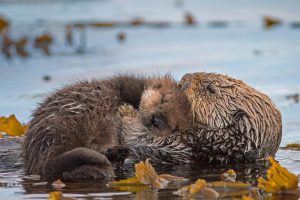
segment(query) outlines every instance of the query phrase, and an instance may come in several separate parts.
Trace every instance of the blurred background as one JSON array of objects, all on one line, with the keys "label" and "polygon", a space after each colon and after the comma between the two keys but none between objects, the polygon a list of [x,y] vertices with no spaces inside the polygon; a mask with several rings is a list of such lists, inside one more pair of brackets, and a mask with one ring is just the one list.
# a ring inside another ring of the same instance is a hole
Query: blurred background
[{"label": "blurred background", "polygon": [[0,59],[0,113],[3,117],[14,113],[24,123],[28,122],[32,111],[45,95],[57,88],[77,80],[96,78],[102,78],[123,72],[141,73],[146,75],[171,73],[178,81],[184,73],[200,71],[223,73],[242,80],[269,95],[275,102],[283,113],[284,127],[284,138],[283,143],[294,142],[300,142],[300,115],[299,111],[300,73],[300,0],[229,0],[223,1],[211,0],[207,1],[199,0],[168,0],[160,1],[138,0],[0,0],[0,44],[1,48]]}]

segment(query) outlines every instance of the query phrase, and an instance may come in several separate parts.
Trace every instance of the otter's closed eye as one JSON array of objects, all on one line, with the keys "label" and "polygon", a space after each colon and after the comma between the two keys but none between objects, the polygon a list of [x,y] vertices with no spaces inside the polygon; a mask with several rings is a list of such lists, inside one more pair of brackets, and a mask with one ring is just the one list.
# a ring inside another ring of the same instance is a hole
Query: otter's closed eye
[{"label": "otter's closed eye", "polygon": [[165,127],[165,121],[163,117],[159,116],[153,116],[152,121],[152,123],[156,128],[161,129]]},{"label": "otter's closed eye", "polygon": [[215,88],[212,84],[208,84],[206,87],[206,89],[209,93],[213,94],[216,93],[216,89]]}]

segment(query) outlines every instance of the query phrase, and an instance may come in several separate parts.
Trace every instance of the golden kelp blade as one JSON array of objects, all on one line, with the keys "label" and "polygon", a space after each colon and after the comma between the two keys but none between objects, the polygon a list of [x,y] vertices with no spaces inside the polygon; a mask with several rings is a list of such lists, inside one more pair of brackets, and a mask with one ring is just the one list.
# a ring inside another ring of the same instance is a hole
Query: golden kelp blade
[{"label": "golden kelp blade", "polygon": [[137,177],[134,177],[130,178],[118,181],[109,182],[107,185],[108,187],[112,187],[120,191],[127,191],[134,192],[143,191],[149,189],[149,186],[142,183],[140,181]]},{"label": "golden kelp blade", "polygon": [[23,125],[19,122],[15,116],[16,115],[11,115],[11,116],[7,118],[3,117],[0,117],[0,132],[6,132],[8,135],[13,136],[20,136],[24,134],[27,131],[28,127],[29,126]]},{"label": "golden kelp blade", "polygon": [[1,16],[0,17],[0,33],[6,28],[10,25],[9,24],[8,20]]},{"label": "golden kelp blade", "polygon": [[61,200],[63,197],[62,192],[56,191],[54,192],[49,193],[49,195],[48,200]]},{"label": "golden kelp blade", "polygon": [[166,180],[166,179],[159,177],[152,165],[150,164],[148,159],[144,162],[140,162],[135,165],[135,176],[139,179],[141,183],[148,185],[150,185],[154,188],[158,188],[157,189],[165,187],[168,183],[169,181]]},{"label": "golden kelp blade", "polygon": [[199,195],[204,197],[207,198],[218,198],[219,194],[214,190],[211,188],[207,187],[207,185],[206,181],[202,179],[199,179],[193,184],[185,186],[178,190],[173,193],[174,194],[185,197],[190,198],[195,197]]},{"label": "golden kelp blade", "polygon": [[197,193],[201,190],[207,186],[207,185],[206,181],[202,179],[198,179],[194,184],[190,185],[189,192],[190,196],[192,196]]},{"label": "golden kelp blade", "polygon": [[170,175],[168,174],[158,175],[154,168],[153,167],[150,163],[148,159],[144,162],[140,162],[135,165],[135,175],[134,177],[123,180],[118,181],[114,181],[107,184],[108,187],[113,187],[116,189],[124,191],[138,191],[143,190],[149,188],[149,186],[159,189],[164,187],[168,185],[168,183],[173,182],[178,182],[187,181],[183,177],[179,177]]},{"label": "golden kelp blade", "polygon": [[249,186],[251,185],[241,182],[228,182],[220,181],[217,181],[213,182],[206,184],[210,187],[216,187],[229,188],[227,187],[233,188],[237,188],[242,189],[251,187]]},{"label": "golden kelp blade", "polygon": [[267,180],[261,177],[258,180],[258,187],[266,192],[275,193],[285,190],[290,189],[296,189],[298,186],[298,177],[294,174],[290,172],[285,168],[283,167],[278,163],[271,157],[268,158],[271,163],[271,167],[268,169],[267,174]]},{"label": "golden kelp blade", "polygon": [[127,185],[117,186],[113,186],[114,189],[120,191],[132,192],[136,192],[148,190],[151,188],[147,185],[141,184],[139,185]]},{"label": "golden kelp blade", "polygon": [[76,200],[76,198],[68,197],[64,197],[62,192],[58,191],[56,191],[49,193],[49,195],[48,200]]},{"label": "golden kelp blade", "polygon": [[242,200],[255,200],[253,198],[246,196],[242,196]]},{"label": "golden kelp blade", "polygon": [[281,149],[285,149],[292,150],[300,151],[300,144],[296,143],[290,143],[292,144],[288,144],[284,147],[281,147]]},{"label": "golden kelp blade", "polygon": [[158,175],[155,170],[149,162],[148,158],[145,162],[142,162],[142,161],[136,164],[135,165],[135,174],[138,179],[144,184],[151,184],[159,178]]},{"label": "golden kelp blade", "polygon": [[137,177],[133,177],[131,178],[130,178],[118,181],[113,181],[108,183],[107,186],[110,187],[119,187],[123,186],[136,185],[144,185],[144,184],[140,182],[140,181]]}]

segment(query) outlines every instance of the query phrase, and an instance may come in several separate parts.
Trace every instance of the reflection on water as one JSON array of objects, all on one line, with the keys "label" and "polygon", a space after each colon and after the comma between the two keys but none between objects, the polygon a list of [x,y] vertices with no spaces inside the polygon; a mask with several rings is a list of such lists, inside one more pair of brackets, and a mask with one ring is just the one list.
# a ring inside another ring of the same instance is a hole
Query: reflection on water
[{"label": "reflection on water", "polygon": [[[190,165],[161,167],[155,166],[159,174],[164,173],[169,173],[174,174],[188,178],[188,181],[176,186],[171,186],[160,190],[152,189],[148,189],[136,192],[117,191],[106,187],[107,181],[84,181],[76,183],[72,182],[65,182],[67,186],[61,189],[65,197],[74,197],[80,199],[97,199],[101,198],[126,199],[136,199],[140,200],[145,199],[160,199],[164,198],[169,199],[182,199],[182,198],[174,195],[173,192],[184,185],[193,183],[199,178],[205,179],[209,182],[220,180],[221,174],[231,168],[237,172],[237,181],[241,181],[249,184],[255,187],[257,184],[257,178],[265,173],[269,163],[263,162],[259,162],[254,164],[242,164],[218,166],[206,166],[201,164],[196,164]],[[51,183],[38,185],[39,181],[22,180],[22,170],[17,170],[16,172],[0,173],[0,177],[1,183],[0,187],[1,193],[5,198],[12,199],[16,198],[33,199],[47,199],[50,192],[55,191],[51,185]],[[235,188],[220,188],[216,190],[224,197],[228,196],[229,200],[233,196],[239,197],[242,195],[249,195],[264,198],[266,194],[259,194],[255,188],[248,190],[243,190]],[[271,198],[273,199],[296,199],[298,198],[296,194],[286,194],[284,195],[276,195]],[[128,168],[128,165],[126,169],[116,176],[125,178],[132,176],[132,171],[127,169],[133,169],[132,167]]]}]

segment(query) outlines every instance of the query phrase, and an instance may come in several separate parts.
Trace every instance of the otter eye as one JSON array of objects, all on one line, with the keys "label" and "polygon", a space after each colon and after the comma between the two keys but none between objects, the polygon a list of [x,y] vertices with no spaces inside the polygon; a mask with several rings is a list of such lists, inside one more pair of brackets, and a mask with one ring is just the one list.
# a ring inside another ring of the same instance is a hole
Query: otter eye
[{"label": "otter eye", "polygon": [[164,128],[165,124],[165,121],[163,117],[161,116],[153,116],[152,120],[152,124],[157,128],[160,129]]},{"label": "otter eye", "polygon": [[217,92],[216,91],[214,87],[210,84],[206,86],[206,89],[209,93],[213,94]]}]

